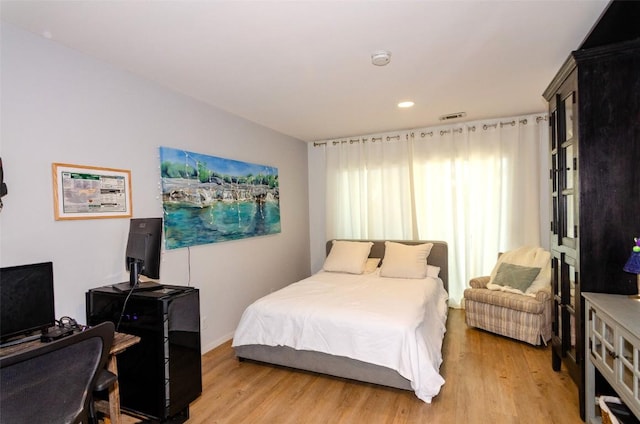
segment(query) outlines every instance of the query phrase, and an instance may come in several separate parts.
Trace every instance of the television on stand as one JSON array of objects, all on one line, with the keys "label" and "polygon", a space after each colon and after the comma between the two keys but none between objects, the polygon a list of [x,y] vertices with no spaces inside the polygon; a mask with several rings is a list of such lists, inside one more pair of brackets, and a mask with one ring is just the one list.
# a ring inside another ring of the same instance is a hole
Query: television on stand
[{"label": "television on stand", "polygon": [[129,272],[129,281],[113,285],[114,289],[121,292],[132,291],[149,291],[156,290],[162,287],[161,284],[151,281],[140,281],[140,274],[151,279],[160,279],[160,264],[163,218],[131,218],[125,257],[126,259],[126,268]]},{"label": "television on stand", "polygon": [[38,263],[0,268],[0,343],[5,346],[39,338],[46,333],[48,329],[56,325],[54,305],[53,262]]}]

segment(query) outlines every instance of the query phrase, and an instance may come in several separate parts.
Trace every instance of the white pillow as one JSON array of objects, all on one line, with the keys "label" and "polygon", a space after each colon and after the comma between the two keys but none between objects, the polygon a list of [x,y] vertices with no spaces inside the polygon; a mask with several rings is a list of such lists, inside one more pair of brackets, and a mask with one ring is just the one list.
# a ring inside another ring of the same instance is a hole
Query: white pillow
[{"label": "white pillow", "polygon": [[400,243],[385,241],[385,253],[380,272],[380,277],[405,278],[425,278],[427,275],[427,258],[433,246],[432,242],[416,245],[406,245]]},{"label": "white pillow", "polygon": [[439,277],[439,273],[441,268],[436,266],[430,265],[428,263],[427,268],[427,277],[437,278]]},{"label": "white pillow", "polygon": [[350,273],[355,274],[362,274],[365,269],[365,265],[373,243],[369,242],[339,241],[334,240],[329,254],[325,260],[323,268],[325,271]]}]

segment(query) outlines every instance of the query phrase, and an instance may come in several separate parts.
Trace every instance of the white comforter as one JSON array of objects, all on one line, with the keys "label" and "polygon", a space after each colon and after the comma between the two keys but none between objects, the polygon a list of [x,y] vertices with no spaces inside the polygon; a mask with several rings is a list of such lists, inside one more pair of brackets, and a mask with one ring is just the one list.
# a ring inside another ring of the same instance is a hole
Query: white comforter
[{"label": "white comforter", "polygon": [[233,346],[256,344],[275,346],[287,346],[299,350],[308,350],[346,357],[393,369],[409,380],[418,398],[429,403],[445,382],[438,370],[443,360],[441,350],[447,315],[447,294],[440,279],[399,279],[379,277],[379,270],[370,274],[356,275],[326,272],[322,271],[308,278],[259,299],[245,310],[234,336]]}]

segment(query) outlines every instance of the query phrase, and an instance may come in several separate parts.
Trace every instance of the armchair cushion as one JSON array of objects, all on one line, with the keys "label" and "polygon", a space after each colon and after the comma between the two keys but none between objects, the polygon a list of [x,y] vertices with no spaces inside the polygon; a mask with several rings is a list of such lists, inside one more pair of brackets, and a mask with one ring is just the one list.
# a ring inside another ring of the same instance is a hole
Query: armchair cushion
[{"label": "armchair cushion", "polygon": [[502,307],[513,310],[534,314],[542,314],[544,307],[544,303],[534,297],[524,296],[521,294],[488,290],[479,290],[467,289],[464,293],[465,302],[472,301]]}]

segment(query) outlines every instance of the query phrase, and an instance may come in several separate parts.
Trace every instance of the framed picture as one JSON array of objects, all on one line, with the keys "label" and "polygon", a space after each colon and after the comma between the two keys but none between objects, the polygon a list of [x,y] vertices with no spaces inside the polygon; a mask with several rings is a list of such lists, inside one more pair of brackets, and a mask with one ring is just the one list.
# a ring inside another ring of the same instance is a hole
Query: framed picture
[{"label": "framed picture", "polygon": [[280,198],[278,169],[272,166],[257,164],[165,147],[160,148],[162,197],[163,202],[166,250],[281,233],[280,210]]},{"label": "framed picture", "polygon": [[55,220],[91,219],[108,218],[130,218],[132,214],[131,187],[131,173],[127,170],[58,163],[52,163]]}]

